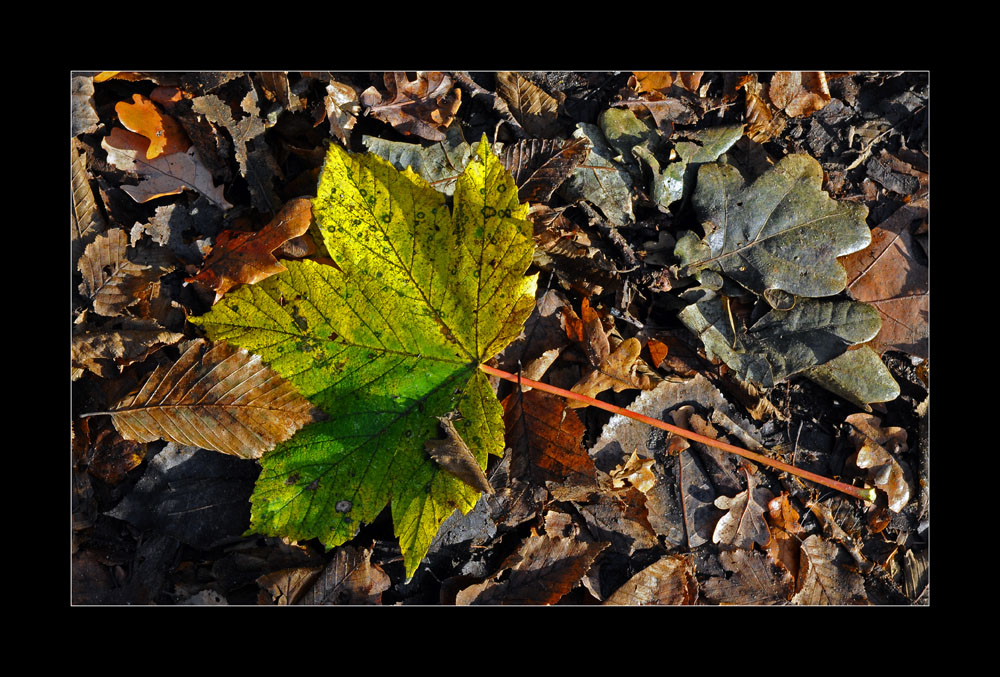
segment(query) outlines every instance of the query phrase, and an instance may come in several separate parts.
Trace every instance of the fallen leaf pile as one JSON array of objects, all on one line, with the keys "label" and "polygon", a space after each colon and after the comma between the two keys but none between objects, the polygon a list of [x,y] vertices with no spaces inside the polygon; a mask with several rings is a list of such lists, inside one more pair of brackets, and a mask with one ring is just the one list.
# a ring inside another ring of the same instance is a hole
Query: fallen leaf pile
[{"label": "fallen leaf pile", "polygon": [[[929,177],[927,73],[917,72],[257,72],[108,72],[71,75],[71,551],[73,604],[429,605],[897,605],[929,602]],[[875,500],[865,502],[817,484],[818,476],[869,490]],[[686,429],[691,440],[621,413],[622,409]],[[758,453],[752,461],[721,450],[719,442]],[[776,470],[765,459],[794,466],[797,474]]]}]

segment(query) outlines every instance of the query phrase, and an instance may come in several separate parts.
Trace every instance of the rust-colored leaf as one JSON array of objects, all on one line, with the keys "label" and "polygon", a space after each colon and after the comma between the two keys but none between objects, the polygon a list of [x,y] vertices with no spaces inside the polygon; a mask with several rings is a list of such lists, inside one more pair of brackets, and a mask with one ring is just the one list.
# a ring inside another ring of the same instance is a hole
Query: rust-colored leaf
[{"label": "rust-colored leaf", "polygon": [[225,231],[219,234],[215,244],[201,271],[195,276],[187,278],[187,282],[198,281],[215,290],[217,300],[233,287],[242,284],[253,284],[287,269],[271,253],[288,240],[302,235],[308,230],[312,216],[311,200],[304,198],[297,198],[287,202],[267,226],[256,232]]},{"label": "rust-colored leaf", "polygon": [[854,299],[873,305],[881,315],[882,326],[877,336],[868,344],[880,354],[886,350],[899,350],[924,358],[928,356],[929,332],[929,272],[919,253],[919,246],[911,231],[912,222],[925,218],[928,213],[928,197],[922,197],[905,204],[871,231],[872,241],[868,248],[840,259],[847,272],[847,290]]},{"label": "rust-colored leaf", "polygon": [[766,547],[767,553],[772,560],[785,568],[793,578],[797,577],[800,557],[800,539],[805,532],[799,521],[799,514],[791,504],[787,493],[783,492],[768,503],[768,514],[767,519],[771,535],[771,539]]},{"label": "rust-colored leaf", "polygon": [[452,123],[461,103],[461,89],[455,88],[451,77],[441,72],[417,72],[416,79],[411,81],[404,72],[387,72],[383,78],[387,93],[386,97],[374,87],[370,87],[360,94],[360,101],[373,116],[391,125],[399,132],[408,135],[416,135],[432,141],[443,141],[447,138],[444,130]]},{"label": "rust-colored leaf", "polygon": [[696,571],[692,555],[666,555],[638,573],[612,594],[603,604],[608,605],[691,605],[697,601],[699,588],[695,575]]},{"label": "rust-colored leaf", "polygon": [[655,72],[634,72],[629,84],[639,93],[655,92],[665,92],[675,85],[693,93],[697,93],[704,72],[680,72],[659,71]]},{"label": "rust-colored leaf", "polygon": [[160,156],[187,151],[191,144],[181,126],[171,117],[162,112],[154,102],[140,94],[133,94],[133,104],[123,101],[116,104],[115,109],[124,127],[146,138],[150,141],[145,157],[150,160]]},{"label": "rust-colored leaf", "polygon": [[199,447],[245,458],[258,458],[277,444],[289,438],[302,426],[321,419],[323,415],[282,378],[262,363],[260,357],[224,343],[212,345],[201,338],[190,343],[175,364],[159,366],[136,394],[125,397],[109,411],[115,426],[126,439],[143,442],[163,439],[180,445]]}]

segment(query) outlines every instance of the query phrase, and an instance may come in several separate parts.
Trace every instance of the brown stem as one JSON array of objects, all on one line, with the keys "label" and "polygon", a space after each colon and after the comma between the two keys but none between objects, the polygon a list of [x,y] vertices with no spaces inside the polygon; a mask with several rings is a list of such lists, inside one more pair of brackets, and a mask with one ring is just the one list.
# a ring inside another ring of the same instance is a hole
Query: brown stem
[{"label": "brown stem", "polygon": [[725,451],[814,482],[865,501],[874,502],[876,498],[874,488],[861,488],[819,475],[762,455],[664,422],[605,402],[544,383],[528,379],[481,363],[479,368],[488,373],[509,381],[531,387],[574,400],[634,419],[694,441]]}]

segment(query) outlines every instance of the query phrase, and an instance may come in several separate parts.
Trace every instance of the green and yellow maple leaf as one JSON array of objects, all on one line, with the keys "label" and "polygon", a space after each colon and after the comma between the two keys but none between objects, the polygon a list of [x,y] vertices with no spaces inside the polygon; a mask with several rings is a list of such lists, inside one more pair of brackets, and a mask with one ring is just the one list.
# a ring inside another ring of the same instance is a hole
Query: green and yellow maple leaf
[{"label": "green and yellow maple leaf", "polygon": [[537,276],[525,276],[533,255],[532,224],[526,220],[527,205],[518,204],[516,184],[491,150],[485,136],[455,187],[452,210],[443,196],[411,170],[401,172],[373,154],[353,154],[334,144],[329,148],[313,207],[315,218],[335,267],[310,261],[287,262],[287,271],[229,292],[209,313],[194,319],[213,340],[224,340],[257,354],[330,418],[305,428],[261,459],[263,468],[252,497],[251,531],[296,540],[318,537],[328,548],[344,543],[389,503],[408,578],[415,571],[441,524],[456,509],[468,513],[480,493],[433,463],[424,442],[439,435],[439,417],[458,411],[454,426],[484,469],[489,454],[504,453],[502,409],[480,365],[518,337],[533,307]]}]

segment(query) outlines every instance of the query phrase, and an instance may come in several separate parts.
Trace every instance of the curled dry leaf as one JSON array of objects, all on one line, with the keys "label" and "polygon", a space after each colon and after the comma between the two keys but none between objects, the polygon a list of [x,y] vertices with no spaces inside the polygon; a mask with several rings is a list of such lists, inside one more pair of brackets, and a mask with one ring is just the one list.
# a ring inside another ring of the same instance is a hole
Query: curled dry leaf
[{"label": "curled dry leaf", "polygon": [[95,238],[86,248],[78,262],[78,268],[84,278],[78,289],[82,295],[91,301],[94,312],[106,316],[115,316],[139,300],[139,295],[163,275],[163,271],[157,268],[131,262],[127,257],[128,236],[123,229],[112,229]]},{"label": "curled dry leaf", "polygon": [[286,267],[273,256],[272,252],[288,241],[303,234],[308,230],[312,217],[312,208],[310,200],[305,198],[296,198],[286,203],[270,222],[258,232],[223,231],[217,238],[216,242],[202,269],[197,275],[187,278],[187,282],[199,282],[216,291],[216,302],[232,288],[240,284],[253,284],[275,274],[285,271]]},{"label": "curled dry leaf", "polygon": [[325,110],[333,135],[339,139],[345,146],[349,146],[350,134],[356,123],[356,116],[362,111],[357,91],[349,85],[334,81],[330,81],[326,87],[327,94],[324,98]]},{"label": "curled dry leaf", "polygon": [[374,87],[370,87],[360,94],[360,101],[370,114],[391,125],[399,132],[408,135],[413,134],[432,141],[442,141],[446,139],[445,129],[451,125],[461,104],[461,89],[455,88],[451,77],[441,72],[417,72],[416,80],[410,81],[404,72],[386,72],[383,80],[389,96],[385,97]]},{"label": "curled dry leaf", "polygon": [[115,426],[126,439],[145,442],[163,439],[181,445],[209,449],[244,458],[257,458],[294,434],[298,429],[324,417],[286,381],[261,362],[261,358],[224,343],[213,345],[199,338],[190,343],[175,363],[158,367],[136,394],[125,397],[108,412]]},{"label": "curled dry leaf", "polygon": [[161,327],[149,326],[154,323],[145,323],[145,326],[108,331],[93,331],[81,333],[73,337],[71,350],[73,367],[81,370],[86,369],[103,378],[110,378],[118,375],[124,367],[142,360],[163,346],[175,344],[183,338],[183,334],[167,331]]},{"label": "curled dry leaf", "polygon": [[830,102],[831,98],[825,74],[821,72],[776,72],[772,77],[767,90],[769,98],[773,105],[791,117],[800,117],[807,116],[822,109]]},{"label": "curled dry leaf", "polygon": [[185,152],[192,146],[183,129],[176,120],[162,112],[154,102],[140,94],[133,94],[133,104],[123,101],[116,104],[115,109],[120,121],[125,128],[142,136],[150,141],[145,156],[148,161],[163,155]]},{"label": "curled dry leaf", "polygon": [[898,427],[881,427],[881,419],[873,415],[858,413],[847,417],[846,422],[850,425],[849,434],[852,442],[858,450],[856,465],[869,471],[869,479],[881,490],[887,494],[889,508],[895,512],[900,512],[907,504],[912,494],[912,482],[910,468],[898,456],[908,450],[905,429]]}]

